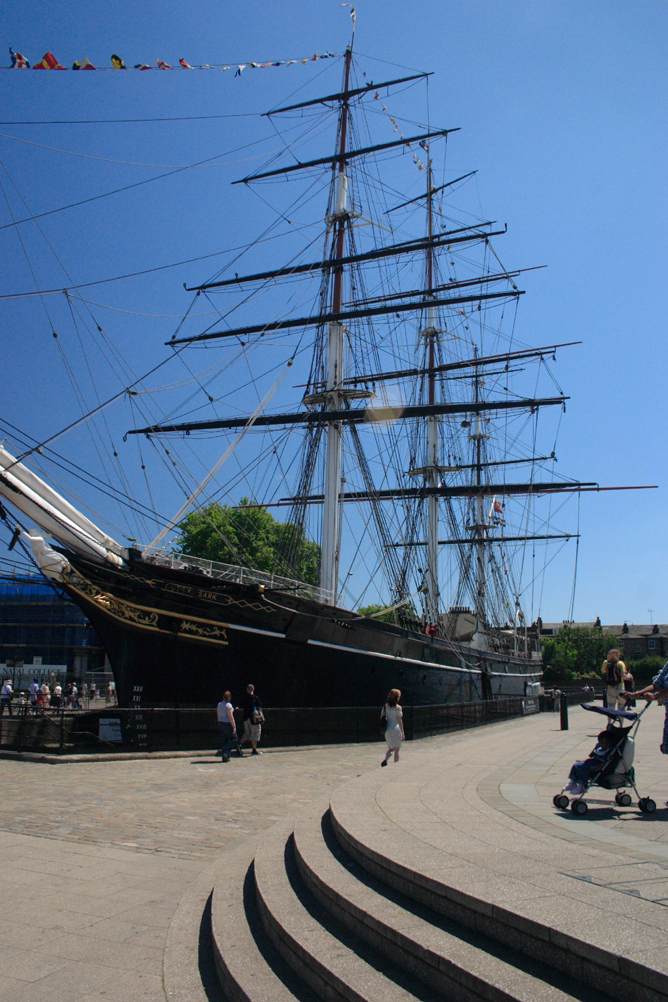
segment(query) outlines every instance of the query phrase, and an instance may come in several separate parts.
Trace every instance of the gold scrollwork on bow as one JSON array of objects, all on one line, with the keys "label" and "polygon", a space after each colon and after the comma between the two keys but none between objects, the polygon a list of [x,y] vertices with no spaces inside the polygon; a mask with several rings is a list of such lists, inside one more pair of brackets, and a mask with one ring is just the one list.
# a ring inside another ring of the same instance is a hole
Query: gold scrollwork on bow
[{"label": "gold scrollwork on bow", "polygon": [[228,644],[226,630],[214,624],[209,625],[187,620],[183,620],[179,629],[179,633],[184,633],[191,634],[202,639],[214,640],[220,643]]}]

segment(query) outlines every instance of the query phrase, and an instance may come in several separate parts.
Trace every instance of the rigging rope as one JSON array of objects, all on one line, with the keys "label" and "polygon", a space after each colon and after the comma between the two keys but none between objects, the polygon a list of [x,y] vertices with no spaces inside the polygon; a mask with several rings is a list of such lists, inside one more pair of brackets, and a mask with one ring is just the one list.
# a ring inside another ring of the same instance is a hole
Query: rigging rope
[{"label": "rigging rope", "polygon": [[149,545],[145,551],[146,555],[153,552],[164,538],[179,522],[183,515],[216,474],[246,435],[279,387],[293,363],[293,359],[290,359],[283,372],[272,386],[248,420],[246,424],[210,472],[194,491],[167,525]]}]

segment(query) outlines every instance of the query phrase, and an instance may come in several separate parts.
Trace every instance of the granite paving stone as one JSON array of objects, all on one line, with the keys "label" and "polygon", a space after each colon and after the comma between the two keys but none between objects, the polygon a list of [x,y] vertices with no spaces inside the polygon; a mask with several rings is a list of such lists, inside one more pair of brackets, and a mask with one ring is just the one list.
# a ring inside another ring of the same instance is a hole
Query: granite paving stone
[{"label": "granite paving stone", "polygon": [[[183,989],[172,969],[169,997],[163,986],[163,967],[170,964],[169,936],[172,929],[190,942],[183,955],[196,958],[201,910],[215,879],[223,879],[226,853],[300,811],[306,805],[345,786],[348,809],[358,813],[357,836],[372,837],[391,859],[406,838],[414,845],[416,866],[427,868],[437,859],[441,876],[455,889],[474,885],[499,905],[558,923],[566,900],[578,929],[616,902],[629,934],[627,953],[635,960],[656,958],[657,968],[666,970],[668,907],[655,901],[668,890],[668,812],[661,807],[668,796],[668,764],[658,751],[663,714],[652,706],[643,721],[636,748],[636,767],[640,791],[652,795],[661,808],[652,819],[614,806],[611,795],[601,793],[585,821],[555,812],[551,797],[562,788],[573,760],[588,755],[598,729],[587,712],[571,708],[569,732],[560,732],[556,715],[544,714],[406,744],[400,764],[379,769],[381,743],[312,749],[292,749],[223,764],[212,756],[48,764],[34,761],[0,760],[0,849],[9,877],[0,884],[0,944],[3,960],[0,990],[1,1002],[166,1002],[206,1002],[191,985]],[[199,911],[190,904],[188,922],[174,920],[195,884]],[[642,887],[636,867],[651,873],[637,896],[628,892]]]},{"label": "granite paving stone", "polygon": [[18,989],[26,986],[27,982],[24,980],[2,976],[0,976],[0,999],[4,998],[9,994]]},{"label": "granite paving stone", "polygon": [[69,1002],[73,999],[77,1000],[81,997],[80,993],[74,994],[69,990],[51,989],[47,983],[27,983],[22,986],[12,991],[3,997],[3,1002]]}]

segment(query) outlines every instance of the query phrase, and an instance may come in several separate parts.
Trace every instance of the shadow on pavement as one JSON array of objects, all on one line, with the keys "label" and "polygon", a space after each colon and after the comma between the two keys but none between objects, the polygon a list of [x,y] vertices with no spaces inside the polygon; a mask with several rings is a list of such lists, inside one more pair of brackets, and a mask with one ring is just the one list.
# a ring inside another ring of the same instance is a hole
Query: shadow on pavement
[{"label": "shadow on pavement", "polygon": [[569,807],[564,810],[555,809],[555,817],[572,817],[581,820],[598,821],[621,820],[639,820],[649,822],[653,820],[664,822],[666,807],[658,804],[655,814],[644,814],[636,805],[632,805],[627,808],[616,807],[607,803],[592,801],[585,801],[589,805],[587,813],[580,818],[571,811]]}]

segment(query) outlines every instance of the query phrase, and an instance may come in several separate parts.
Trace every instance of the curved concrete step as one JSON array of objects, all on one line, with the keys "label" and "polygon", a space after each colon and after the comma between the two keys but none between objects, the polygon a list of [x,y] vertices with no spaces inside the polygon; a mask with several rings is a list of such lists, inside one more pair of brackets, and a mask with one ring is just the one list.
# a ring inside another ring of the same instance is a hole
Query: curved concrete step
[{"label": "curved concrete step", "polygon": [[[498,827],[500,844],[512,834],[485,816],[483,839],[477,837],[481,820],[456,790],[441,764],[425,759],[424,766],[381,777],[370,773],[334,792],[330,803],[333,832],[345,853],[381,883],[463,927],[490,937],[524,957],[536,960],[564,974],[589,991],[599,991],[620,1002],[668,1002],[668,979],[662,954],[663,944],[656,928],[642,921],[620,916],[619,895],[597,887],[596,907],[576,901],[571,880],[551,862],[555,851],[548,846],[549,864],[543,869],[531,859],[493,843]],[[470,822],[471,836],[467,839],[446,821],[449,806]],[[423,801],[429,784],[438,789],[444,818],[437,816]],[[624,957],[624,929],[631,930],[636,944]],[[644,901],[639,907],[658,907]]]},{"label": "curved concrete step", "polygon": [[297,894],[290,872],[290,851],[292,847],[292,825],[279,825],[264,837],[255,859],[255,877],[259,908],[265,928],[276,950],[305,983],[313,989],[320,999],[335,1002],[415,1002],[417,997],[425,1002],[434,996],[421,992],[417,995],[400,985],[362,957],[361,952],[348,945],[323,925]]},{"label": "curved concrete step", "polygon": [[342,852],[332,830],[327,802],[320,802],[297,819],[294,834],[297,863],[306,885],[323,907],[371,945],[446,997],[476,1002],[568,1002],[577,998],[592,1002],[603,1002],[604,996],[576,984],[543,965],[533,962],[514,964],[508,950],[479,935],[463,934],[428,909],[412,907],[412,902],[391,892],[387,894]]},{"label": "curved concrete step", "polygon": [[254,843],[244,845],[226,855],[224,878],[217,883],[213,896],[211,921],[214,955],[218,977],[228,1002],[318,1002],[318,997],[294,975],[276,952],[267,938],[257,908],[253,864],[256,847]]}]

